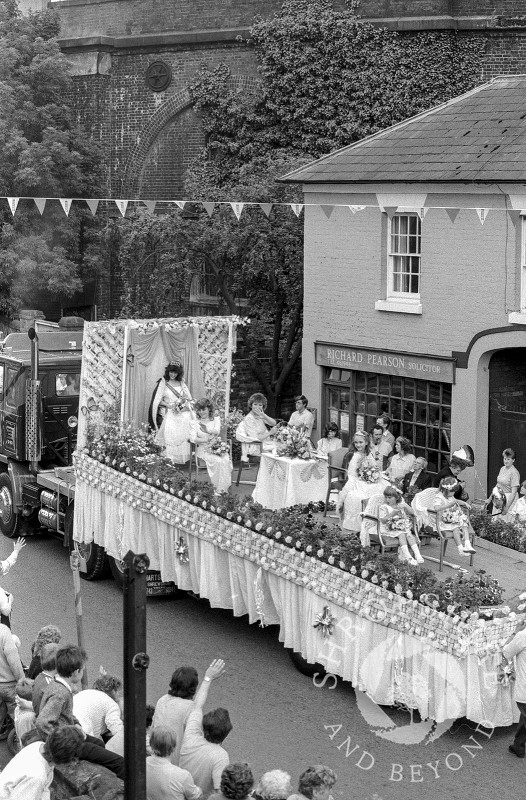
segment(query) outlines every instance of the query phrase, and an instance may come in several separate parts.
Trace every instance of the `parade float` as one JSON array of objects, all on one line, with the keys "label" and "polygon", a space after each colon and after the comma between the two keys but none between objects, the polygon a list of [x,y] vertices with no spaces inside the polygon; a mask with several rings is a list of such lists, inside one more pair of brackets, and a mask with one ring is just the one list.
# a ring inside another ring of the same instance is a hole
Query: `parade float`
[{"label": "parade float", "polygon": [[440,584],[429,570],[407,566],[363,548],[305,507],[270,511],[247,498],[226,494],[216,498],[207,482],[198,482],[168,462],[145,429],[152,387],[169,359],[181,358],[193,397],[209,396],[228,421],[232,356],[239,319],[214,317],[89,323],[85,326],[76,471],[74,538],[79,548],[92,548],[118,564],[129,550],[149,555],[151,569],[159,570],[163,580],[208,599],[212,607],[227,608],[262,625],[278,625],[281,642],[309,662],[322,664],[329,673],[350,682],[379,705],[403,704],[439,724],[462,716],[487,727],[511,725],[519,716],[512,694],[513,670],[502,661],[501,646],[515,629],[521,609],[496,608],[502,599],[502,587],[483,572],[467,575],[464,571]]}]

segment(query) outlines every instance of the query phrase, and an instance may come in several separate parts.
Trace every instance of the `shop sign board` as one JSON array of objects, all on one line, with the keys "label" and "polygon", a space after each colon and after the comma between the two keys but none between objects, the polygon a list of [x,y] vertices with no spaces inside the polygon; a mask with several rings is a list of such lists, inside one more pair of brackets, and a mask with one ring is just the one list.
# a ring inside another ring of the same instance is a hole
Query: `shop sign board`
[{"label": "shop sign board", "polygon": [[339,369],[363,371],[407,377],[430,381],[449,383],[454,383],[455,375],[453,360],[449,360],[401,352],[344,346],[338,344],[316,343],[315,348],[316,364]]}]

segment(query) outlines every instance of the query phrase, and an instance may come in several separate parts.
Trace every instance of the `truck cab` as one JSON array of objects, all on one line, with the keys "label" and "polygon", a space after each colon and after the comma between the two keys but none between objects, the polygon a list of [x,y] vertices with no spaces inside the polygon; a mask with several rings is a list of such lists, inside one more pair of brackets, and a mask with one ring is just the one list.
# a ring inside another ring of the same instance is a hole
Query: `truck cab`
[{"label": "truck cab", "polygon": [[[38,516],[40,523],[60,533],[64,528],[66,507],[74,492],[73,470],[71,466],[72,454],[76,446],[83,333],[79,322],[76,329],[57,329],[40,333],[11,333],[0,345],[0,471],[0,531],[9,538],[18,535],[23,520]],[[69,487],[65,504],[58,489],[65,484]]]}]

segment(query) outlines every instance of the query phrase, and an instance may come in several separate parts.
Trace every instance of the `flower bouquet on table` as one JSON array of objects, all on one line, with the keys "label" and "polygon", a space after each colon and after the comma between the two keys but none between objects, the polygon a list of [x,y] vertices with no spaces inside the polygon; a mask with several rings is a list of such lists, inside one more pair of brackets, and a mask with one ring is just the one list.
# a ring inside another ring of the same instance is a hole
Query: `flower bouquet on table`
[{"label": "flower bouquet on table", "polygon": [[467,520],[466,516],[462,511],[458,505],[456,505],[446,509],[442,512],[441,518],[444,523],[448,524],[463,525],[467,525]]},{"label": "flower bouquet on table", "polygon": [[221,440],[220,436],[214,436],[208,443],[206,448],[210,454],[221,456],[230,453],[230,449],[228,444]]},{"label": "flower bouquet on table", "polygon": [[380,475],[380,470],[376,466],[369,464],[364,464],[359,467],[357,472],[359,479],[367,483],[375,483],[379,481]]},{"label": "flower bouquet on table", "polygon": [[276,432],[276,451],[277,455],[290,458],[297,458],[307,460],[313,459],[314,455],[310,441],[307,436],[305,428],[295,428],[287,426],[283,426]]},{"label": "flower bouquet on table", "polygon": [[411,521],[406,515],[393,518],[389,523],[389,529],[396,532],[410,533],[412,526]]}]

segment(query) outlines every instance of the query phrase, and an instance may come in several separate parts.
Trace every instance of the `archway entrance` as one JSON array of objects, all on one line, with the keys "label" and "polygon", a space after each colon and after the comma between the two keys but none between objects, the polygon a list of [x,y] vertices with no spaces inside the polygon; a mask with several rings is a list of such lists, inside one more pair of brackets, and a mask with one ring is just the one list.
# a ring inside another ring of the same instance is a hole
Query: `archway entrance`
[{"label": "archway entrance", "polygon": [[492,356],[489,363],[489,436],[488,459],[488,495],[495,484],[498,473],[502,465],[502,451],[507,447],[513,448],[517,455],[515,465],[521,474],[521,480],[526,480],[526,348],[515,348],[498,351]]}]

